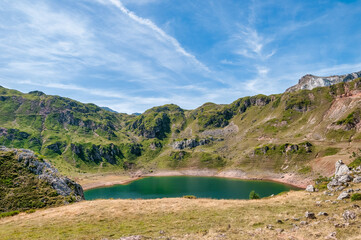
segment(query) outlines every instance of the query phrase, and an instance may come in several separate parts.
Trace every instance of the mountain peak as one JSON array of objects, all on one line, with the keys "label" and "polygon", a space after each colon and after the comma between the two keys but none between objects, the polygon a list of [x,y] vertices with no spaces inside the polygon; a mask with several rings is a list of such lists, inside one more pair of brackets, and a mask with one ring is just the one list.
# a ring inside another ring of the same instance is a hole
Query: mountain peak
[{"label": "mountain peak", "polygon": [[351,73],[350,74],[340,75],[335,75],[326,77],[322,77],[309,74],[306,75],[299,79],[299,83],[287,89],[285,92],[294,92],[296,91],[305,89],[310,90],[317,87],[322,87],[329,86],[342,82],[348,82],[360,77],[361,77],[361,71],[357,72]]}]

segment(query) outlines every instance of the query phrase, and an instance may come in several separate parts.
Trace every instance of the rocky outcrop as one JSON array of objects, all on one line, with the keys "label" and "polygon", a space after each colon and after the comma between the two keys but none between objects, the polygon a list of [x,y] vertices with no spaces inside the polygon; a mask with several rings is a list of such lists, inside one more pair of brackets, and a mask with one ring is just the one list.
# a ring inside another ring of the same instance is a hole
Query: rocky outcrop
[{"label": "rocky outcrop", "polygon": [[[81,144],[76,143],[72,143],[71,146],[71,151],[79,158],[84,161],[90,161],[95,163],[98,164],[104,160],[102,159],[104,159],[111,164],[117,164],[118,160],[124,158],[124,156],[122,152],[119,147],[113,144],[105,145],[107,146],[97,145],[85,146]],[[137,150],[131,148],[131,153],[132,153]]]},{"label": "rocky outcrop", "polygon": [[170,144],[173,149],[177,150],[181,150],[187,148],[191,149],[192,148],[196,148],[194,147],[205,145],[210,143],[215,140],[212,138],[208,138],[206,139],[186,139],[181,141],[177,141]]},{"label": "rocky outcrop", "polygon": [[53,189],[55,189],[58,194],[64,196],[72,196],[77,200],[75,201],[80,201],[84,199],[83,189],[80,185],[68,178],[61,175],[56,168],[55,168],[48,162],[44,160],[40,160],[33,151],[25,149],[11,149],[4,147],[0,147],[0,151],[8,152],[9,151],[13,151],[17,157],[17,161],[20,163],[39,178],[49,183]]},{"label": "rocky outcrop", "polygon": [[298,83],[298,84],[287,89],[286,92],[294,92],[296,91],[305,89],[310,90],[317,87],[321,87],[330,86],[339,83],[344,82],[348,82],[360,77],[361,77],[361,71],[359,72],[355,72],[350,74],[344,75],[338,75],[327,77],[320,77],[312,75],[306,75],[301,78]]},{"label": "rocky outcrop", "polygon": [[338,160],[335,164],[335,176],[338,177],[346,174],[350,174],[351,173],[347,165],[343,163],[343,161],[342,160]]}]

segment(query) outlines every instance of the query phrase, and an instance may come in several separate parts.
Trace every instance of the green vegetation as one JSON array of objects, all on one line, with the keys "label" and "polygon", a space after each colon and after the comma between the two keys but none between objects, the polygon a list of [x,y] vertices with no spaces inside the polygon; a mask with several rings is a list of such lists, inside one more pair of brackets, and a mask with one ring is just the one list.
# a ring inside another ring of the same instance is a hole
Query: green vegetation
[{"label": "green vegetation", "polygon": [[312,170],[313,169],[309,166],[306,166],[302,168],[298,171],[300,174],[307,174],[311,172]]},{"label": "green vegetation", "polygon": [[352,168],[355,168],[361,165],[361,157],[357,157],[356,159],[351,162],[348,166]]},{"label": "green vegetation", "polygon": [[351,195],[351,201],[357,201],[361,200],[361,193],[355,193]]},{"label": "green vegetation", "polygon": [[18,211],[24,211],[37,208],[42,208],[48,206],[61,205],[65,201],[71,202],[71,200],[57,194],[57,193],[49,184],[42,180],[41,180],[18,162],[15,157],[13,152],[0,152],[0,213],[9,214],[15,213]]},{"label": "green vegetation", "polygon": [[330,178],[322,176],[319,176],[318,178],[314,180],[316,184],[315,187],[320,190],[325,190],[327,189],[327,185],[331,180]]},{"label": "green vegetation", "polygon": [[[36,91],[27,94],[0,87],[0,145],[10,147],[31,149],[48,159],[65,175],[76,176],[86,173],[96,173],[142,169],[151,170],[169,168],[208,168],[219,169],[228,167],[244,170],[253,170],[266,169],[278,172],[293,171],[301,173],[309,173],[309,168],[303,168],[317,154],[322,157],[338,154],[342,148],[335,144],[326,148],[325,143],[334,142],[338,143],[356,140],[361,137],[356,127],[360,118],[360,109],[355,107],[347,112],[345,116],[337,116],[331,121],[324,117],[331,109],[332,102],[347,89],[360,90],[361,86],[359,79],[352,82],[339,84],[328,87],[267,96],[263,95],[243,97],[229,104],[221,104],[207,103],[194,110],[185,110],[173,104],[166,105],[152,108],[139,115],[130,115],[112,112],[101,108],[93,104],[84,104],[67,98],[52,96]],[[212,144],[207,144],[178,151],[172,148],[171,142],[186,139],[205,139],[213,138]],[[323,139],[319,146],[319,139]]]},{"label": "green vegetation", "polygon": [[9,217],[10,216],[14,216],[20,213],[19,211],[9,211],[11,212],[6,212],[0,213],[0,218]]},{"label": "green vegetation", "polygon": [[249,199],[260,199],[259,193],[258,195],[254,190],[252,190],[249,195]]},{"label": "green vegetation", "polygon": [[325,149],[325,153],[324,154],[325,156],[329,156],[337,154],[340,150],[340,148],[337,148],[329,147]]}]

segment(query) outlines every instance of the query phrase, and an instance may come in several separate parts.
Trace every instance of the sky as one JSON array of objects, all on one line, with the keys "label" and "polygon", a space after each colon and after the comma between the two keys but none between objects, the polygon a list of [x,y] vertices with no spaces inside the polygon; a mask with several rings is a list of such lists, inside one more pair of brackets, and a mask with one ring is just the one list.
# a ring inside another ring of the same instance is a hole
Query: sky
[{"label": "sky", "polygon": [[143,112],[151,107],[172,103],[186,109],[194,109],[207,102],[222,104],[230,103],[241,97],[254,95],[281,93],[294,84],[305,74],[324,76],[349,73],[361,70],[361,1],[303,0],[110,0],[0,0],[0,85],[25,92],[39,90],[48,94],[64,96],[83,102],[106,106],[123,113]]}]

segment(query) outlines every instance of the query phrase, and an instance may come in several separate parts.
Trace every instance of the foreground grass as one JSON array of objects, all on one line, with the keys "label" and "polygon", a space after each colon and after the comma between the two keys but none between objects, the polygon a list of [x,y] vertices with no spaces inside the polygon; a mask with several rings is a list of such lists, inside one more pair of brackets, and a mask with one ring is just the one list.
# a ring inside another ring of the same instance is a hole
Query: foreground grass
[{"label": "foreground grass", "polygon": [[[320,193],[307,193],[303,191],[296,191],[282,194],[272,198],[257,200],[222,200],[200,199],[179,199],[133,200],[106,200],[86,201],[66,206],[41,210],[28,214],[24,213],[16,216],[0,219],[0,233],[1,239],[118,239],[123,236],[140,235],[152,238],[170,237],[172,239],[293,239],[323,239],[332,232],[337,232],[337,239],[359,239],[361,232],[360,228],[361,224],[360,218],[361,210],[352,208],[350,200],[334,204],[330,202],[324,203],[325,199],[335,200],[337,196],[328,197]],[[341,216],[346,208],[357,212],[358,218],[345,227],[341,228],[335,228],[334,223],[345,223]],[[321,211],[329,213],[329,217],[317,216],[317,220],[307,220],[309,225],[301,226],[300,222],[305,219],[304,215],[306,211],[311,211],[316,214]],[[273,225],[275,230],[266,229],[267,224]],[[315,204],[316,201],[322,201],[321,206]],[[300,218],[300,221],[293,220],[293,218]],[[276,222],[281,219],[283,223]],[[299,225],[295,228],[293,224]]]}]

